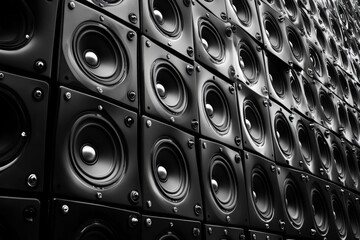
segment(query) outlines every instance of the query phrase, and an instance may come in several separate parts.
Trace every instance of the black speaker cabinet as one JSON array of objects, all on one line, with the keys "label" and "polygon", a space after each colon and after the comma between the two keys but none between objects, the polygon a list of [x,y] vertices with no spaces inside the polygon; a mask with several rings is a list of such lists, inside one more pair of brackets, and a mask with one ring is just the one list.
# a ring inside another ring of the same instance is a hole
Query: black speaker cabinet
[{"label": "black speaker cabinet", "polygon": [[145,113],[174,125],[182,127],[195,132],[199,132],[199,122],[197,108],[197,98],[194,66],[185,62],[157,45],[145,37],[141,37],[142,53],[142,59],[143,67],[142,76],[143,102],[142,106]]},{"label": "black speaker cabinet", "polygon": [[36,199],[30,198],[9,197],[5,196],[0,196],[0,215],[1,219],[0,224],[0,238],[5,240],[10,239],[18,239],[35,240],[39,239],[40,233],[40,201]]},{"label": "black speaker cabinet", "polygon": [[45,150],[47,119],[48,109],[49,87],[47,83],[34,79],[5,72],[0,72],[0,106],[3,112],[0,122],[0,187],[1,189],[42,192],[46,180],[44,176]]},{"label": "black speaker cabinet", "polygon": [[305,116],[306,116],[307,111],[309,114],[309,109],[307,99],[305,93],[303,82],[307,80],[302,80],[306,77],[306,73],[303,71],[296,71],[292,68],[289,74],[290,76],[290,84],[293,101],[294,103],[293,108],[296,112]]},{"label": "black speaker cabinet", "polygon": [[299,147],[295,124],[293,124],[295,117],[293,113],[273,102],[269,107],[271,124],[272,139],[274,146],[275,161],[279,164],[285,165],[289,165],[300,170],[303,170],[302,163],[300,163],[301,157],[301,151]]},{"label": "black speaker cabinet", "polygon": [[194,57],[193,31],[192,22],[192,4],[190,0],[147,0],[141,1],[142,5],[141,13],[142,27],[142,33],[154,40],[176,51],[186,57],[193,59]]},{"label": "black speaker cabinet", "polygon": [[198,240],[202,239],[201,224],[200,222],[173,218],[169,218],[159,217],[147,215],[142,215],[142,229],[141,231],[142,235],[141,240],[164,240],[168,239],[185,240]]},{"label": "black speaker cabinet", "polygon": [[314,44],[314,43],[307,39],[306,43],[307,42],[309,57],[310,58],[306,59],[305,65],[305,69],[307,69],[307,72],[310,77],[315,79],[322,83],[324,83],[327,77],[325,65],[324,55],[322,50],[319,45]]},{"label": "black speaker cabinet", "polygon": [[312,223],[310,219],[312,214],[311,207],[309,203],[307,195],[308,175],[303,172],[284,167],[278,167],[277,171],[278,183],[279,188],[281,195],[281,203],[284,209],[284,213],[285,231],[287,235],[297,237],[304,237],[311,238],[311,231]]},{"label": "black speaker cabinet", "polygon": [[140,26],[139,0],[79,0],[85,3],[86,1],[93,4],[97,6],[96,10],[99,11],[104,11],[109,14],[111,14],[113,18],[118,18],[120,22],[121,21],[127,22],[136,28],[139,28]]},{"label": "black speaker cabinet", "polygon": [[261,33],[261,29],[259,24],[257,10],[254,0],[225,0],[226,4],[227,11],[228,17],[228,21],[240,27],[250,35],[254,40],[255,38],[257,42],[261,43],[263,42]]},{"label": "black speaker cabinet", "polygon": [[215,140],[219,140],[221,137],[221,142],[228,145],[238,148],[242,146],[242,141],[239,123],[239,118],[237,110],[236,93],[234,83],[231,84],[220,78],[212,74],[207,70],[199,65],[196,65],[196,77],[198,105],[198,109],[200,121],[200,134]]},{"label": "black speaker cabinet", "polygon": [[204,227],[205,240],[220,240],[222,239],[231,240],[246,239],[245,231],[241,228],[236,228],[225,226],[219,226],[215,225],[205,224]]},{"label": "black speaker cabinet", "polygon": [[[194,36],[195,58],[196,61],[228,78],[235,80],[236,78],[236,73],[234,65],[236,63],[233,44],[233,31],[230,22],[224,22],[208,11],[199,3],[196,0],[192,9],[193,11],[193,22]],[[218,3],[224,2],[224,0],[219,0]],[[207,0],[201,0],[205,2]]]},{"label": "black speaker cabinet", "polygon": [[277,168],[274,163],[254,154],[248,152],[244,152],[245,169],[244,171],[246,179],[246,184],[248,200],[249,217],[250,221],[250,227],[260,229],[267,231],[283,232],[285,229],[285,223],[283,217],[283,210],[281,204],[281,198],[278,185],[277,172]]},{"label": "black speaker cabinet", "polygon": [[195,1],[198,2],[209,11],[219,19],[220,19],[223,21],[227,21],[228,19],[228,18],[225,0],[220,0],[216,1],[212,0],[197,0]]},{"label": "black speaker cabinet", "polygon": [[140,225],[141,218],[139,213],[112,207],[89,203],[59,199],[54,199],[52,202],[52,220],[53,234],[52,238],[57,240],[64,239],[74,240],[81,239],[87,240],[90,239],[101,239],[114,240],[123,238],[127,239],[140,240],[141,223]]},{"label": "black speaker cabinet", "polygon": [[250,230],[248,231],[249,239],[254,240],[281,240],[283,239],[281,235],[278,235],[270,233],[258,231],[252,230]]},{"label": "black speaker cabinet", "polygon": [[141,206],[141,201],[137,157],[137,114],[99,99],[61,86],[59,92],[59,104],[57,116],[55,151],[54,152],[53,191],[56,196],[66,196],[76,199],[125,205]]},{"label": "black speaker cabinet", "polygon": [[202,201],[196,157],[196,145],[194,137],[180,130],[144,116],[142,118],[142,131],[141,135],[142,145],[141,168],[144,211],[146,211],[173,215],[200,220],[203,219]]},{"label": "black speaker cabinet", "polygon": [[269,99],[263,97],[254,92],[248,87],[244,84],[239,83],[237,88],[237,92],[240,123],[241,128],[242,132],[243,142],[244,149],[254,152],[272,160],[274,159],[273,145],[271,133],[269,113]]},{"label": "black speaker cabinet", "polygon": [[235,69],[238,74],[237,79],[246,84],[254,91],[261,95],[267,96],[267,92],[266,71],[264,64],[264,58],[262,49],[260,45],[249,35],[239,26],[234,26],[233,29],[234,30],[233,39],[234,47],[236,52],[235,57],[237,64],[235,64]]},{"label": "black speaker cabinet", "polygon": [[348,167],[348,174],[349,178],[348,185],[347,187],[351,189],[356,191],[359,187],[359,180],[360,182],[359,175],[360,177],[358,162],[357,164],[356,150],[355,146],[354,146],[347,142],[345,142],[345,146],[344,147],[346,159]]},{"label": "black speaker cabinet", "polygon": [[17,0],[15,1],[2,1],[0,8],[1,35],[0,40],[0,65],[6,66],[12,69],[17,69],[17,71],[40,75],[51,78],[54,41],[58,4],[57,0],[48,1],[38,0]]},{"label": "black speaker cabinet", "polygon": [[200,174],[202,182],[203,196],[205,207],[204,215],[207,223],[226,225],[244,226],[248,224],[248,215],[244,173],[242,166],[243,162],[242,158],[238,152],[219,144],[202,139],[199,140],[200,155]]},{"label": "black speaker cabinet", "polygon": [[68,0],[63,2],[63,19],[61,33],[61,41],[59,53],[60,57],[58,73],[58,79],[62,85],[69,86],[87,91],[102,97],[108,98],[132,107],[136,109],[138,104],[137,73],[137,36],[136,32],[107,16],[79,2]]},{"label": "black speaker cabinet", "polygon": [[333,174],[332,181],[343,186],[348,186],[349,184],[350,178],[348,165],[346,156],[345,147],[345,140],[342,138],[340,138],[334,134],[330,132],[329,140],[331,145],[330,146],[332,153],[332,161],[334,165],[333,170]]}]

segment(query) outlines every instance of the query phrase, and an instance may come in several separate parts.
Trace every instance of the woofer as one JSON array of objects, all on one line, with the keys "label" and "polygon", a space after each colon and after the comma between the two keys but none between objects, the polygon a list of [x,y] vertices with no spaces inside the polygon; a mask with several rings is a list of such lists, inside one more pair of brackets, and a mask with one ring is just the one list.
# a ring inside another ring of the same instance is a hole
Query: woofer
[{"label": "woofer", "polygon": [[340,146],[337,142],[333,141],[331,146],[334,160],[335,168],[336,166],[336,171],[341,180],[344,182],[346,179],[347,170],[346,165],[346,159],[345,161],[346,156],[344,154],[342,150],[342,146]]},{"label": "woofer", "polygon": [[324,194],[317,182],[315,182],[312,186],[310,192],[312,211],[313,209],[313,217],[315,224],[315,226],[319,234],[322,236],[326,235],[329,230],[329,218],[328,207],[325,199]]},{"label": "woofer", "polygon": [[340,47],[339,49],[341,61],[343,65],[344,68],[347,69],[348,69],[349,65],[349,60],[347,55],[344,49]]},{"label": "woofer", "polygon": [[309,45],[309,56],[311,64],[317,76],[322,77],[324,72],[323,67],[324,67],[321,59],[321,55],[318,51],[313,45]]},{"label": "woofer", "polygon": [[260,63],[254,48],[253,47],[254,43],[246,41],[240,41],[237,47],[238,59],[238,63],[242,71],[247,79],[250,83],[251,84],[255,84],[258,80],[260,69]]},{"label": "woofer", "polygon": [[348,84],[350,91],[354,104],[360,106],[359,103],[360,99],[359,96],[359,92],[355,84],[352,80],[349,79]]},{"label": "woofer", "polygon": [[323,134],[320,130],[317,130],[315,136],[319,153],[319,157],[324,168],[324,170],[329,171],[329,170],[331,166],[331,154],[329,146]]},{"label": "woofer", "polygon": [[[273,58],[268,58],[269,81],[277,96],[281,99],[285,99],[288,93],[288,87],[287,83],[286,74],[287,69],[285,65],[278,61],[274,59],[275,57]],[[280,63],[282,67],[279,69],[275,66],[279,66]]]},{"label": "woofer", "polygon": [[259,108],[257,104],[258,103],[254,101],[250,98],[249,98],[244,101],[243,108],[243,114],[244,120],[246,127],[246,129],[249,134],[251,138],[257,145],[261,146],[264,144],[265,134],[264,126],[261,113],[259,112]]},{"label": "woofer", "polygon": [[265,31],[266,36],[268,39],[270,43],[272,48],[277,52],[281,52],[283,48],[283,39],[282,35],[281,30],[277,22],[277,21],[271,13],[267,12],[265,12],[263,18],[263,24]]},{"label": "woofer", "polygon": [[358,179],[358,174],[357,167],[358,167],[356,163],[355,155],[353,153],[350,145],[349,145],[345,147],[345,149],[346,159],[349,171],[349,174],[354,184],[350,184],[351,187],[354,187],[354,185],[356,186]]},{"label": "woofer", "polygon": [[349,121],[347,113],[347,110],[345,106],[345,103],[339,102],[338,101],[337,107],[339,119],[340,124],[340,128],[341,126],[345,132],[346,133],[347,133],[349,126]]},{"label": "woofer", "polygon": [[310,84],[312,83],[307,82],[309,81],[303,79],[303,86],[306,99],[308,103],[308,107],[311,112],[312,110],[312,112],[316,110],[316,102],[315,98],[314,93]]},{"label": "woofer", "polygon": [[345,77],[344,73],[341,71],[339,70],[337,71],[340,84],[343,94],[346,97],[344,98],[349,98],[349,88],[347,79]]},{"label": "woofer", "polygon": [[327,60],[326,63],[326,67],[328,75],[330,86],[336,92],[340,91],[339,90],[339,81],[338,72],[335,67],[330,61],[331,60]]},{"label": "woofer", "polygon": [[301,196],[301,192],[294,179],[290,176],[288,176],[285,180],[283,187],[284,189],[284,199],[285,209],[292,225],[297,229],[300,228],[303,224],[304,220],[304,216],[303,197]]},{"label": "woofer", "polygon": [[330,93],[325,92],[325,91],[322,87],[319,92],[319,99],[320,105],[323,111],[325,118],[325,120],[329,123],[330,123],[334,120],[335,110],[332,100],[330,96]]},{"label": "woofer", "polygon": [[[296,60],[300,62],[303,60],[304,56],[305,48],[304,48],[302,40],[297,31],[294,27],[288,26],[287,29],[287,33],[288,41],[290,48],[291,51]],[[292,0],[291,1],[292,3]]]},{"label": "woofer", "polygon": [[300,147],[301,153],[305,161],[305,163],[309,164],[312,162],[313,158],[313,149],[311,144],[309,140],[310,138],[310,134],[308,129],[305,125],[302,120],[299,120],[297,123],[297,135]]},{"label": "woofer", "polygon": [[339,57],[339,52],[337,44],[335,40],[332,36],[330,36],[328,42],[329,42],[330,54],[336,59],[340,58]]},{"label": "woofer", "polygon": [[281,152],[286,158],[292,157],[294,150],[294,143],[293,134],[290,126],[284,114],[280,111],[279,111],[275,114],[274,119],[274,129],[275,139],[276,139]]},{"label": "woofer", "polygon": [[234,11],[236,13],[237,17],[243,25],[248,26],[250,26],[252,23],[252,14],[251,9],[247,0],[230,0]]},{"label": "woofer", "polygon": [[346,202],[347,212],[348,217],[351,231],[352,231],[353,236],[357,239],[359,239],[360,237],[360,211],[355,202],[351,197],[349,197]]},{"label": "woofer", "polygon": [[302,104],[303,100],[303,94],[302,89],[300,84],[299,79],[294,71],[295,70],[291,70],[290,75],[290,85],[293,98],[296,104],[298,105]]},{"label": "woofer", "polygon": [[103,240],[107,239],[109,240],[113,240],[117,239],[117,238],[111,229],[99,222],[94,222],[84,227],[79,233],[78,240],[91,240],[96,239]]},{"label": "woofer", "polygon": [[343,239],[346,238],[347,234],[347,227],[345,214],[345,210],[343,205],[338,195],[333,192],[332,194],[331,192],[331,204],[333,215],[334,220],[338,235]]},{"label": "woofer", "polygon": [[215,26],[209,21],[203,18],[199,20],[198,25],[198,32],[200,40],[201,40],[203,49],[206,51],[213,61],[217,62],[221,62],[223,59],[225,55],[225,46],[220,34],[217,30]]},{"label": "woofer", "polygon": [[297,4],[293,1],[295,0],[284,0],[284,4],[286,12],[291,21],[295,21],[298,15],[298,13]]},{"label": "woofer", "polygon": [[358,139],[359,135],[358,122],[354,112],[349,108],[347,109],[347,113],[350,125],[352,130],[352,134],[356,141]]}]

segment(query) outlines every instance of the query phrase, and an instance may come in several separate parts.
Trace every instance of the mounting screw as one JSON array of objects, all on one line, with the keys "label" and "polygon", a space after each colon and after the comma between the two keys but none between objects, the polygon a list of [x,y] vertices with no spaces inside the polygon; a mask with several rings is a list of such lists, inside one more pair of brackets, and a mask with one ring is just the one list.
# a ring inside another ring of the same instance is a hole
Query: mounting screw
[{"label": "mounting screw", "polygon": [[45,71],[46,67],[46,63],[42,60],[37,60],[36,62],[35,60],[34,68],[37,72],[41,72]]},{"label": "mounting screw", "polygon": [[230,223],[231,219],[231,217],[230,216],[226,216],[226,222],[229,223]]},{"label": "mounting screw", "polygon": [[68,205],[62,205],[61,209],[63,214],[67,214],[69,212],[69,208]]},{"label": "mounting screw", "polygon": [[129,16],[128,16],[131,23],[136,24],[138,20],[138,19],[135,13],[130,13]]},{"label": "mounting screw", "polygon": [[226,20],[227,18],[227,17],[226,13],[222,12],[221,11],[220,17],[221,15],[221,19]]},{"label": "mounting screw", "polygon": [[129,31],[127,35],[128,40],[132,41],[135,37],[136,35],[134,31]]},{"label": "mounting screw", "polygon": [[26,208],[25,208],[23,212],[23,215],[26,221],[29,222],[33,222],[35,217],[36,217],[36,209],[34,207],[30,206]]},{"label": "mounting screw", "polygon": [[147,120],[146,123],[146,125],[149,129],[152,125],[152,124],[151,120]]},{"label": "mounting screw", "polygon": [[0,79],[4,79],[5,76],[4,73],[1,72],[0,75]]},{"label": "mounting screw", "polygon": [[232,95],[235,91],[235,90],[234,86],[230,85],[232,86],[229,86],[229,91]]},{"label": "mounting screw", "polygon": [[199,124],[199,122],[195,119],[194,118],[191,122],[191,128],[192,126],[193,130],[196,130],[198,128]]},{"label": "mounting screw", "polygon": [[193,140],[191,139],[189,139],[188,142],[188,146],[191,150],[193,148],[195,144]]},{"label": "mounting screw", "polygon": [[145,223],[146,227],[150,227],[152,224],[152,220],[149,218],[148,217],[145,221]]},{"label": "mounting screw", "polygon": [[138,224],[139,220],[137,216],[131,215],[129,217],[129,225],[130,227],[134,227]]},{"label": "mounting screw", "polygon": [[192,47],[188,47],[187,49],[187,53],[191,58],[193,55],[194,51]]},{"label": "mounting screw", "polygon": [[43,98],[43,93],[41,89],[40,88],[36,88],[33,92],[33,98],[37,101],[41,101]]},{"label": "mounting screw", "polygon": [[36,187],[38,183],[38,179],[36,175],[37,174],[32,173],[34,174],[30,174],[27,179],[27,185],[32,188]]},{"label": "mounting screw", "polygon": [[236,154],[235,157],[235,161],[236,163],[240,163],[241,159],[240,155],[238,154]]},{"label": "mounting screw", "polygon": [[172,211],[173,209],[173,213],[178,213],[178,209],[175,205],[175,207],[173,207]]},{"label": "mounting screw", "polygon": [[192,74],[194,71],[194,66],[189,64],[188,64],[186,68],[186,72],[190,75],[192,75]]},{"label": "mounting screw", "polygon": [[196,216],[199,216],[202,212],[202,207],[198,204],[197,203],[194,207],[194,211]]},{"label": "mounting screw", "polygon": [[75,2],[71,1],[70,3],[69,1],[68,7],[71,11],[72,10],[76,7]]},{"label": "mounting screw", "polygon": [[234,140],[235,140],[235,144],[238,146],[240,146],[241,142],[241,138],[238,136],[236,136]]},{"label": "mounting screw", "polygon": [[133,118],[128,116],[127,118],[126,116],[124,123],[125,121],[125,125],[128,127],[131,127],[135,122]]},{"label": "mounting screw", "polygon": [[200,235],[200,229],[198,228],[193,228],[193,236],[195,237],[199,237]]},{"label": "mounting screw", "polygon": [[99,200],[102,199],[103,196],[101,192],[97,192],[96,195],[96,196]]},{"label": "mounting screw", "polygon": [[137,204],[139,202],[140,196],[139,192],[138,192],[134,190],[132,191],[131,191],[129,195],[130,199],[133,204]]}]

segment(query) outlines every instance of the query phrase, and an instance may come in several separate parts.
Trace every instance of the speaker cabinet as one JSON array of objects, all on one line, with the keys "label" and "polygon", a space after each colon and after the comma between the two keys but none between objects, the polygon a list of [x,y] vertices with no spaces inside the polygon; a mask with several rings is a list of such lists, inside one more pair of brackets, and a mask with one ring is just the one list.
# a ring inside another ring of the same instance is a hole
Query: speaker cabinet
[{"label": "speaker cabinet", "polygon": [[293,113],[273,102],[269,108],[270,112],[271,127],[272,133],[272,138],[274,146],[275,161],[279,164],[285,165],[289,165],[298,169],[303,170],[302,165],[299,161],[303,159],[299,158],[301,154],[298,143],[295,125],[292,123],[295,119]]},{"label": "speaker cabinet", "polygon": [[242,165],[243,161],[239,153],[224,146],[216,143],[201,139],[200,140],[200,168],[205,208],[204,214],[207,223],[226,225],[230,225],[243,226],[248,225],[248,216],[247,203],[244,174]]},{"label": "speaker cabinet", "polygon": [[311,230],[312,224],[310,220],[311,218],[311,212],[309,202],[307,198],[307,193],[308,175],[299,171],[298,171],[283,167],[278,167],[278,176],[278,182],[281,195],[281,202],[284,210],[285,230],[286,234],[290,236],[299,237],[304,237],[311,238]]},{"label": "speaker cabinet", "polygon": [[226,4],[227,11],[228,17],[228,21],[237,26],[241,27],[248,34],[259,43],[263,42],[261,33],[261,29],[259,24],[257,11],[256,6],[252,0],[225,0]]},{"label": "speaker cabinet", "polygon": [[246,184],[248,200],[248,204],[250,223],[250,227],[260,229],[267,231],[283,232],[285,229],[285,223],[283,217],[280,194],[277,179],[276,165],[272,162],[254,154],[248,152],[244,152],[245,158],[245,168]]},{"label": "speaker cabinet", "polygon": [[158,46],[147,38],[142,36],[141,43],[142,47],[143,65],[142,77],[143,87],[143,111],[151,116],[159,118],[174,125],[182,127],[195,132],[199,132],[199,122],[197,108],[197,99],[195,75],[194,70],[194,66],[185,62]]},{"label": "speaker cabinet", "polygon": [[[236,79],[236,73],[234,65],[236,61],[234,56],[233,39],[233,31],[230,23],[222,21],[210,12],[209,12],[196,1],[192,9],[193,9],[193,20],[194,38],[195,56],[195,60],[205,66],[219,73],[225,77],[234,80]],[[212,0],[201,0],[205,2],[207,1],[216,2]],[[218,1],[219,4],[225,1],[223,0]]]},{"label": "speaker cabinet", "polygon": [[333,170],[333,174],[332,181],[343,186],[348,186],[350,178],[349,174],[349,170],[347,160],[345,149],[345,140],[336,136],[335,134],[331,133],[330,132],[329,140],[330,140],[332,155],[332,161],[334,165]]},{"label": "speaker cabinet", "polygon": [[54,155],[53,188],[55,196],[67,196],[76,199],[116,204],[140,206],[141,200],[137,159],[137,114],[99,99],[61,86],[59,92],[59,103],[56,132],[56,138]]},{"label": "speaker cabinet", "polygon": [[111,99],[136,109],[138,104],[137,89],[137,36],[136,32],[114,20],[93,9],[78,2],[74,2],[70,0],[65,0],[63,7],[63,19],[61,32],[60,59],[58,76],[59,80],[62,85],[68,86],[90,92],[99,96]]},{"label": "speaker cabinet", "polygon": [[242,140],[239,126],[239,122],[237,109],[236,94],[234,84],[230,84],[223,80],[213,75],[208,71],[198,65],[196,73],[197,92],[198,102],[198,109],[200,121],[200,133],[205,136],[218,141],[221,138],[222,143],[238,148],[242,146],[241,141]]},{"label": "speaker cabinet", "polygon": [[[225,2],[226,0],[197,0],[195,1],[199,3],[205,8],[209,11],[219,19],[220,19],[223,21],[227,21],[228,19],[227,11]],[[194,3],[196,4],[198,3]]]},{"label": "speaker cabinet", "polygon": [[2,1],[0,8],[1,35],[0,40],[0,64],[8,67],[12,69],[17,69],[17,71],[32,74],[40,75],[44,77],[50,78],[52,71],[52,63],[55,31],[56,27],[56,20],[58,4],[57,0],[50,1],[36,0],[31,1],[27,0],[17,0],[15,1]]},{"label": "speaker cabinet", "polygon": [[180,130],[147,117],[142,117],[142,163],[142,185],[144,205],[144,210],[159,213],[168,214],[201,220],[203,219],[202,202],[196,157],[196,146],[194,137]]},{"label": "speaker cabinet", "polygon": [[156,41],[165,45],[170,48],[191,59],[193,59],[194,55],[192,19],[192,6],[191,1],[171,0],[147,0],[142,2],[142,30],[143,34]]},{"label": "speaker cabinet", "polygon": [[[121,21],[123,21],[130,24],[136,28],[139,28],[140,26],[139,0],[86,0],[88,2],[93,4],[97,6],[96,10],[100,12],[100,11],[104,11],[112,15],[113,18],[117,18]],[[84,2],[85,0],[79,0]]]},{"label": "speaker cabinet", "polygon": [[86,240],[91,239],[104,239],[113,240],[125,238],[126,239],[140,239],[140,234],[141,226],[139,222],[141,220],[140,215],[136,212],[95,204],[59,199],[52,199],[52,211],[53,239],[82,239]]},{"label": "speaker cabinet", "polygon": [[345,207],[348,225],[349,227],[349,235],[350,239],[360,239],[360,211],[359,196],[358,196],[353,193],[349,191],[345,191],[344,193],[345,197]]},{"label": "speaker cabinet", "polygon": [[289,74],[290,78],[290,84],[293,101],[294,102],[293,109],[298,113],[307,116],[309,116],[305,114],[308,113],[309,115],[309,109],[307,99],[305,93],[303,82],[306,81],[306,75],[304,71],[296,71],[293,69],[291,69]]},{"label": "speaker cabinet", "polygon": [[244,230],[240,228],[227,227],[214,225],[205,224],[204,227],[204,233],[206,233],[205,239],[208,240],[214,240],[225,239],[229,240],[246,239],[246,236]]},{"label": "speaker cabinet", "polygon": [[164,240],[168,239],[185,240],[200,240],[202,235],[201,230],[201,223],[196,221],[185,220],[173,218],[166,218],[146,215],[142,215],[142,238],[140,239],[147,240]]},{"label": "speaker cabinet", "polygon": [[0,122],[0,188],[2,189],[37,192],[42,192],[45,181],[44,173],[46,133],[49,92],[49,85],[42,81],[5,72],[0,72],[0,107],[3,113]]},{"label": "speaker cabinet", "polygon": [[309,58],[306,61],[305,66],[307,66],[306,69],[308,69],[307,72],[310,77],[315,79],[323,83],[325,82],[326,74],[324,56],[321,48],[317,45],[308,40],[307,41],[308,50],[309,54]]},{"label": "speaker cabinet", "polygon": [[9,197],[5,196],[0,196],[0,216],[2,220],[0,222],[0,235],[1,239],[23,239],[34,240],[39,239],[40,231],[40,205],[40,201],[36,199],[30,198]]},{"label": "speaker cabinet", "polygon": [[266,93],[267,85],[265,80],[266,78],[266,70],[264,64],[264,58],[262,49],[260,45],[240,27],[234,25],[233,29],[235,33],[233,35],[233,40],[234,46],[236,53],[236,61],[235,68],[239,76],[238,79],[239,80],[247,85],[254,91],[261,95],[267,96],[267,91]]},{"label": "speaker cabinet", "polygon": [[359,175],[360,177],[358,162],[357,164],[356,149],[354,146],[347,142],[345,142],[345,146],[344,147],[346,159],[348,167],[348,174],[349,178],[348,185],[347,187],[353,190],[357,190],[357,189],[359,186]]},{"label": "speaker cabinet", "polygon": [[253,230],[249,230],[248,233],[250,238],[248,239],[255,240],[281,240],[284,239],[280,236],[282,235],[271,234],[273,233],[262,232]]},{"label": "speaker cabinet", "polygon": [[241,128],[242,132],[244,149],[251,151],[266,157],[267,158],[273,160],[274,158],[273,146],[271,132],[269,114],[269,100],[259,95],[254,92],[244,84],[239,83],[237,90],[238,104]]}]

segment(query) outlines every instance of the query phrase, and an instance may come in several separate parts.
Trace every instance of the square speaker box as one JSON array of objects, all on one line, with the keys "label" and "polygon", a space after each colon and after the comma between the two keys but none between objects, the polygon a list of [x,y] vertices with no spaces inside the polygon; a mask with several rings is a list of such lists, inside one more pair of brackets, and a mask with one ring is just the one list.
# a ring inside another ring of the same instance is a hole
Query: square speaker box
[{"label": "square speaker box", "polygon": [[57,116],[55,149],[54,153],[53,190],[55,196],[65,196],[83,200],[131,206],[141,206],[141,200],[137,159],[138,155],[137,150],[137,117],[135,113],[92,96],[60,86],[58,98],[59,104]]},{"label": "square speaker box", "polygon": [[359,196],[347,190],[344,192],[345,198],[345,209],[349,228],[348,229],[349,235],[349,239],[360,239],[360,211]]},{"label": "square speaker box", "polygon": [[208,137],[214,140],[219,140],[221,137],[221,142],[228,145],[238,148],[241,148],[241,135],[237,110],[236,93],[234,83],[231,84],[220,78],[212,74],[204,68],[197,65],[196,77],[198,105],[198,109],[200,122],[200,131],[201,135]]},{"label": "square speaker box", "polygon": [[147,0],[145,1],[141,1],[142,5],[141,13],[142,27],[142,33],[155,41],[165,45],[165,46],[174,50],[186,57],[193,60],[194,56],[193,30],[192,23],[192,4],[190,0]]},{"label": "square speaker box", "polygon": [[207,223],[226,225],[244,226],[248,225],[248,215],[244,173],[243,166],[242,168],[243,161],[238,151],[235,151],[223,145],[212,142],[202,139],[199,140],[200,155],[200,173],[202,184],[205,209],[204,214]]},{"label": "square speaker box", "polygon": [[235,70],[237,74],[237,79],[248,85],[251,89],[261,95],[267,96],[266,90],[267,86],[266,80],[266,70],[264,64],[264,54],[260,45],[249,35],[242,28],[238,26],[234,26],[233,29],[234,33],[233,36],[233,40],[235,52],[235,57],[236,61],[235,66]]},{"label": "square speaker box", "polygon": [[197,102],[196,83],[194,70],[194,66],[185,62],[154,43],[144,36],[141,39],[143,61],[142,59],[143,68],[142,75],[143,111],[155,118],[159,118],[169,123],[195,132],[199,131],[199,119],[197,108]]},{"label": "square speaker box", "polygon": [[101,97],[113,100],[117,102],[136,109],[138,104],[137,73],[137,36],[136,32],[106,15],[79,2],[75,2],[71,0],[66,0],[63,4],[63,21],[61,27],[61,40],[59,54],[60,58],[59,62],[58,77],[60,84],[85,91]]},{"label": "square speaker box", "polygon": [[[233,37],[233,31],[230,22],[224,22],[206,9],[199,3],[196,0],[192,9],[193,11],[194,46],[195,50],[195,60],[205,66],[227,78],[229,78],[235,81],[236,77],[236,74],[234,65],[236,61],[234,56]],[[225,0],[220,0],[219,3]]]},{"label": "square speaker box", "polygon": [[360,176],[358,163],[357,161],[356,150],[355,146],[354,146],[347,142],[345,142],[344,150],[345,152],[346,160],[348,167],[348,172],[349,180],[347,186],[350,189],[357,191],[357,190],[359,187],[359,180],[360,182],[359,176]]},{"label": "square speaker box", "polygon": [[52,72],[52,65],[54,46],[57,13],[59,1],[57,0],[48,1],[38,0],[24,0],[22,1],[3,1],[0,5],[1,10],[0,19],[2,23],[2,36],[0,40],[0,65],[3,65],[22,73],[41,76],[50,79]]},{"label": "square speaker box", "polygon": [[[227,21],[228,19],[228,18],[225,0],[220,0],[216,1],[210,0],[197,0],[195,1],[201,4],[201,5],[209,11],[215,16],[223,21]],[[196,2],[195,4],[197,4]]]},{"label": "square speaker box", "polygon": [[260,231],[250,230],[249,229],[248,234],[250,238],[248,239],[255,240],[283,240],[282,236],[281,235],[277,235],[272,233],[262,232]]},{"label": "square speaker box", "polygon": [[241,228],[237,228],[225,226],[219,226],[215,225],[205,224],[204,227],[204,234],[206,231],[206,235],[204,239],[209,240],[227,239],[229,240],[246,239],[245,231]]},{"label": "square speaker box", "polygon": [[278,167],[277,169],[278,185],[281,196],[281,200],[280,201],[283,207],[284,213],[285,231],[288,236],[312,238],[312,233],[311,229],[313,224],[311,220],[312,216],[311,206],[309,204],[307,192],[308,179],[308,175],[303,172],[284,167]]},{"label": "square speaker box", "polygon": [[244,171],[246,179],[246,183],[250,223],[250,227],[274,232],[284,232],[285,228],[284,215],[281,203],[281,198],[278,185],[277,172],[277,168],[274,163],[254,154],[248,152],[244,152],[245,169]]},{"label": "square speaker box", "polygon": [[46,181],[44,176],[45,154],[46,136],[49,94],[50,89],[48,84],[42,81],[5,72],[0,72],[0,106],[3,112],[0,122],[0,133],[1,131],[0,144],[0,189],[36,192],[42,192]]},{"label": "square speaker box", "polygon": [[1,196],[0,199],[1,212],[0,216],[2,220],[1,219],[0,226],[0,237],[3,239],[22,239],[35,240],[39,239],[40,233],[40,201],[36,199],[30,198],[9,197],[5,196]]},{"label": "square speaker box", "polygon": [[198,240],[202,239],[201,226],[200,222],[182,219],[172,218],[168,218],[146,215],[142,215],[142,240],[156,240],[175,239]]},{"label": "square speaker box", "polygon": [[175,216],[179,216],[199,220],[203,220],[202,201],[196,157],[196,146],[194,137],[191,135],[173,127],[144,116],[142,118],[142,131],[141,135],[142,145],[141,169],[144,211],[159,213]]},{"label": "square speaker box", "polygon": [[251,151],[264,156],[269,159],[274,160],[274,153],[273,146],[270,123],[269,106],[269,99],[263,97],[254,92],[248,87],[244,84],[239,83],[237,90],[238,105],[239,111],[240,124],[242,132],[242,141],[244,149]]},{"label": "square speaker box", "polygon": [[95,204],[61,199],[52,199],[52,220],[53,234],[52,239],[114,239],[112,240],[124,238],[136,240],[140,239],[141,224],[140,226],[141,217],[139,213],[122,209]]}]

